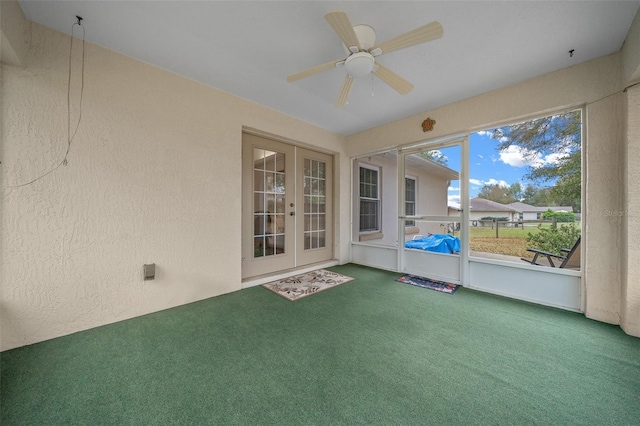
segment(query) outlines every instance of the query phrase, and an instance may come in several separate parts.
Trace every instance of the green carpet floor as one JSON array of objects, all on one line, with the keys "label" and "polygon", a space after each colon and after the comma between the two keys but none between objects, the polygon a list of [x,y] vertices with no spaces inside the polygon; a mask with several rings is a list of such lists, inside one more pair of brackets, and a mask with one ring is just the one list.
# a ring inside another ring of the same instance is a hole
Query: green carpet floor
[{"label": "green carpet floor", "polygon": [[293,303],[259,286],[207,300],[1,353],[1,421],[3,426],[51,424],[195,425],[212,424],[455,424],[562,424],[627,425],[640,424],[640,339],[625,335],[619,327],[588,320],[582,315],[461,289],[453,296],[393,281],[401,275],[349,264],[331,269],[357,279]]}]

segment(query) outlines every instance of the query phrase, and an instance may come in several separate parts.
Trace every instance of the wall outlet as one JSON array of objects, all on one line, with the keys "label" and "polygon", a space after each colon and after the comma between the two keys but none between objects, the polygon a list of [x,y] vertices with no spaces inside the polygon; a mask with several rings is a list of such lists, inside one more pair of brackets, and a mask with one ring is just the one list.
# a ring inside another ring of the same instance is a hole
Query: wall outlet
[{"label": "wall outlet", "polygon": [[151,280],[155,279],[155,263],[151,263],[153,264],[144,264],[143,267],[144,280]]}]

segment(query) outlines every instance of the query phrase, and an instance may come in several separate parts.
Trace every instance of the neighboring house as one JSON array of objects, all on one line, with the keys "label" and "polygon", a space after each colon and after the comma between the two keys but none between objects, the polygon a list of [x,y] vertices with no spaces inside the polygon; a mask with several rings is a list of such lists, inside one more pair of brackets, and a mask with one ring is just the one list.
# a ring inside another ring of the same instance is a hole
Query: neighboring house
[{"label": "neighboring house", "polygon": [[[397,155],[391,151],[386,153],[358,159],[354,163],[354,223],[359,225],[354,227],[355,240],[395,246],[399,242],[397,228],[398,208]],[[458,180],[459,176],[458,172],[436,162],[415,154],[411,154],[406,157],[405,166],[405,188],[406,196],[405,211],[407,216],[417,215],[424,216],[429,215],[448,216],[448,191],[451,181]],[[435,222],[406,221],[405,234],[409,239],[416,234],[441,233],[446,228]]]},{"label": "neighboring house", "polygon": [[543,213],[550,209],[551,210],[557,212],[573,212],[573,208],[570,206],[545,206],[541,207],[535,206],[520,202],[516,202],[505,205],[515,210],[519,213],[519,218],[523,220],[538,220],[542,219]]},{"label": "neighboring house", "polygon": [[469,200],[469,209],[470,207],[469,219],[472,223],[472,225],[478,225],[478,221],[485,217],[507,218],[507,221],[514,221],[518,219],[518,211],[515,209],[505,205],[486,199],[476,197]]}]

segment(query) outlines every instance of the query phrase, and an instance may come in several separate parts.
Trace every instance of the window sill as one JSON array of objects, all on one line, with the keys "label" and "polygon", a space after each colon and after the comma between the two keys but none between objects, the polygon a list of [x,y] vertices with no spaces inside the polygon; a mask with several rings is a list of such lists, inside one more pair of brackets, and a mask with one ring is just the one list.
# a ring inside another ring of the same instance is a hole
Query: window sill
[{"label": "window sill", "polygon": [[407,226],[409,227],[405,227],[405,235],[416,234],[420,232],[420,230],[418,227],[412,226]]},{"label": "window sill", "polygon": [[383,237],[383,233],[381,232],[370,232],[372,233],[360,234],[359,236],[359,240],[360,242],[373,240],[382,239]]}]

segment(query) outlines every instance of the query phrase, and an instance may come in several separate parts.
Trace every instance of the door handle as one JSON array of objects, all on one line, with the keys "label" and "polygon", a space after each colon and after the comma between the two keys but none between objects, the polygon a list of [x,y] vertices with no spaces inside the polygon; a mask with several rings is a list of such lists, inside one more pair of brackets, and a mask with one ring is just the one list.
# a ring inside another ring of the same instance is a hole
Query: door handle
[{"label": "door handle", "polygon": [[290,214],[290,216],[295,216],[295,211],[291,211]]}]

